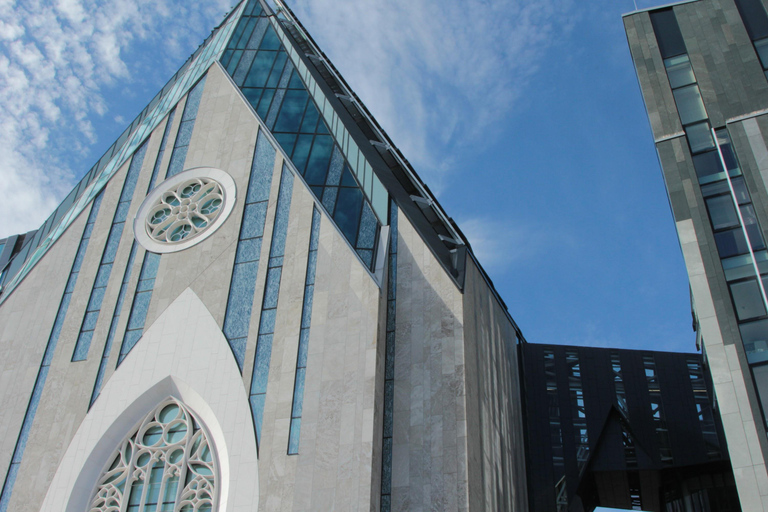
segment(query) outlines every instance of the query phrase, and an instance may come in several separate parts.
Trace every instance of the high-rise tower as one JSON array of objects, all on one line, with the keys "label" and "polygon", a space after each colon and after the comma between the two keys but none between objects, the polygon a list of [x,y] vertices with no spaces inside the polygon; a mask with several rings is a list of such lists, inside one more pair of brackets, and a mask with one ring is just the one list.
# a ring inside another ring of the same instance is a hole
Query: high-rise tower
[{"label": "high-rise tower", "polygon": [[37,231],[0,241],[0,481],[0,511],[84,510],[525,510],[527,505],[521,411],[516,346],[523,338],[462,234],[289,10],[281,5],[275,12],[261,0],[242,0],[173,77]]},{"label": "high-rise tower", "polygon": [[715,393],[743,510],[768,510],[768,439],[765,434],[768,417],[768,254],[766,247],[768,220],[768,81],[764,70],[768,67],[768,16],[762,0],[695,0],[628,14],[623,19],[649,118],[690,281],[694,324],[713,377]]}]

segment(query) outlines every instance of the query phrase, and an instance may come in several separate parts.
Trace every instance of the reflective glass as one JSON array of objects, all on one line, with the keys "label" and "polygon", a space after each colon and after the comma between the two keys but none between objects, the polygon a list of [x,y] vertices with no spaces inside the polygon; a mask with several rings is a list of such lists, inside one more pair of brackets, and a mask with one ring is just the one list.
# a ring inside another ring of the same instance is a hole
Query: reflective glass
[{"label": "reflective glass", "polygon": [[683,54],[678,56],[666,59],[664,61],[671,87],[674,89],[694,83],[696,80],[694,76],[690,61],[687,54]]},{"label": "reflective glass", "polygon": [[725,173],[717,151],[711,151],[699,154],[693,156],[693,162],[700,184],[712,183],[711,182],[725,179]]},{"label": "reflective glass", "polygon": [[749,364],[768,361],[768,320],[759,320],[759,321],[739,324],[741,335]]},{"label": "reflective glass", "polygon": [[748,204],[740,207],[742,218],[748,234],[750,243],[751,243],[753,250],[765,248],[763,237],[755,215],[753,205]]},{"label": "reflective glass", "polygon": [[758,394],[761,404],[763,410],[764,422],[768,423],[768,365],[753,366],[752,369]]},{"label": "reflective glass", "polygon": [[[725,274],[726,280],[731,281],[749,277],[755,277],[755,272],[750,253],[721,260]],[[768,272],[768,256],[765,251],[760,251],[755,253],[755,259],[757,262],[760,273]]]},{"label": "reflective glass", "polygon": [[288,132],[295,133],[299,132],[300,125],[303,118],[303,114],[309,97],[305,90],[288,90],[285,94],[281,110],[274,127],[273,131],[278,132]]},{"label": "reflective glass", "polygon": [[362,192],[359,188],[340,188],[335,211],[333,217],[339,228],[348,240],[354,245],[356,237],[363,199]]},{"label": "reflective glass", "polygon": [[717,196],[706,199],[707,207],[709,211],[711,221],[714,229],[717,230],[735,226],[739,226],[738,216],[734,207],[732,198],[729,196]]},{"label": "reflective glass", "polygon": [[768,67],[768,38],[760,40],[754,42],[755,48],[764,69]]},{"label": "reflective glass", "polygon": [[333,150],[333,139],[328,135],[317,135],[314,142],[311,153],[304,176],[309,185],[323,185],[326,180],[331,154]]},{"label": "reflective glass", "polygon": [[739,320],[746,320],[766,315],[760,290],[756,280],[748,281],[730,284],[730,288],[733,299],[735,310]]},{"label": "reflective glass", "polygon": [[[743,177],[731,178],[731,182],[735,196],[739,204],[741,205],[752,202],[745,183]],[[725,181],[720,184],[708,185],[714,190],[714,185],[719,185],[723,192],[730,194],[730,190],[727,183],[729,182]],[[702,187],[702,191],[704,194],[704,187]]]},{"label": "reflective glass", "polygon": [[685,130],[692,153],[697,153],[714,149],[715,145],[711,134],[710,127],[708,122],[704,122],[688,126]]},{"label": "reflective glass", "polygon": [[662,57],[666,58],[684,53],[686,53],[686,47],[673,10],[670,8],[651,12],[650,17]]},{"label": "reflective glass", "polygon": [[687,125],[707,118],[707,114],[703,103],[698,85],[695,84],[674,90],[673,92],[682,124]]}]

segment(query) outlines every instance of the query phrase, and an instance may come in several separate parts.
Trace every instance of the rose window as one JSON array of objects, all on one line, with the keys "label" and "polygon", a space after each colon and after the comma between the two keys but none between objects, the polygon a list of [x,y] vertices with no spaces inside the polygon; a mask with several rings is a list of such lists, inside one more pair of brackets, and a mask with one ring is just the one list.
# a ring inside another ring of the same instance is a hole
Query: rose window
[{"label": "rose window", "polygon": [[235,183],[231,176],[222,170],[209,167],[199,167],[184,171],[164,181],[148,194],[138,211],[134,223],[134,234],[141,245],[147,250],[158,253],[177,252],[188,248],[211,236],[225,221],[235,205],[236,199]]},{"label": "rose window", "polygon": [[146,218],[146,229],[148,234],[153,240],[163,243],[174,243],[193,238],[201,233],[212,225],[221,212],[224,201],[224,193],[220,184],[212,179],[194,178],[185,181],[163,193],[150,211]]}]

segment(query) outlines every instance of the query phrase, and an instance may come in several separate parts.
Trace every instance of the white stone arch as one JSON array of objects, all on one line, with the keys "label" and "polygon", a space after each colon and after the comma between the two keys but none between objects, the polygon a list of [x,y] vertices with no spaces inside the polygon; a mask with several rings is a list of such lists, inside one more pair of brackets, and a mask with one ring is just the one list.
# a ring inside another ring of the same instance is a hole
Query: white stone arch
[{"label": "white stone arch", "polygon": [[49,487],[42,509],[46,511],[83,512],[87,510],[91,494],[107,460],[115,449],[146,414],[169,396],[173,396],[188,406],[206,426],[218,457],[220,478],[218,511],[223,512],[251,511],[258,508],[258,461],[250,408],[239,370],[226,339],[208,310],[193,291],[187,288],[160,316],[146,332],[105,385],[100,395],[76,432]]}]

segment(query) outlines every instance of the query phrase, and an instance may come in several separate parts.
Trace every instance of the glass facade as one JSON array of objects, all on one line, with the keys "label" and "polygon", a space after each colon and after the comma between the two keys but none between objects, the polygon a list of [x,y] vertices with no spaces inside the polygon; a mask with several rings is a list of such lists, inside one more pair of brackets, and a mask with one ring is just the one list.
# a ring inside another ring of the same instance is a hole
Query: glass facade
[{"label": "glass facade", "polygon": [[552,452],[552,465],[554,480],[554,492],[557,512],[565,512],[568,507],[568,501],[565,470],[565,462],[559,401],[555,355],[553,351],[544,350],[544,369],[546,382],[549,417],[549,424]]},{"label": "glass facade", "polygon": [[656,364],[655,359],[651,356],[645,356],[643,359],[644,368],[650,401],[650,410],[655,426],[656,436],[659,450],[658,452],[662,463],[666,465],[673,465],[672,449],[670,443],[666,417],[662,401],[661,389],[658,375],[656,369]]},{"label": "glass facade", "polygon": [[573,427],[575,438],[575,444],[577,448],[577,460],[580,470],[589,457],[589,439],[587,427],[586,410],[584,400],[584,394],[581,375],[581,367],[579,360],[578,353],[574,351],[568,351],[566,354],[566,364],[568,368],[568,378],[572,412]]},{"label": "glass facade", "polygon": [[[356,145],[353,160],[343,149],[344,145],[330,129],[316,96],[311,93],[307,85],[309,73],[300,73],[292,61],[295,51],[278,24],[272,21],[257,0],[250,0],[222,58],[221,62],[255,111],[266,125],[317,198],[368,268],[372,270],[381,223],[372,203],[374,197],[386,197],[386,193]],[[386,212],[386,200],[382,209]]]}]

